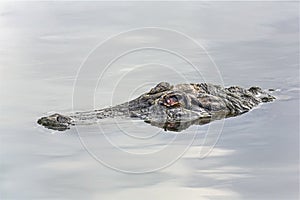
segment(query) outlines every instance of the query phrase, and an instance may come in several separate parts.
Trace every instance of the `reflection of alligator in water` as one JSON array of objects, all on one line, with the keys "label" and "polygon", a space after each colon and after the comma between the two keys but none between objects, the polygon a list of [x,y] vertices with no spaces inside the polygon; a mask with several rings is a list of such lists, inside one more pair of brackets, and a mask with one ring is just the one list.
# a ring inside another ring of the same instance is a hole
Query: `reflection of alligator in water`
[{"label": "reflection of alligator in water", "polygon": [[93,111],[81,112],[77,112],[67,116],[59,114],[55,114],[38,119],[38,124],[45,126],[46,128],[63,131],[74,125],[106,118],[122,117],[139,118],[152,125],[166,129],[164,130],[179,131],[183,130],[194,124],[205,124],[214,120],[239,115],[248,111],[260,103],[273,101],[275,98],[258,87],[253,87],[246,89],[236,86],[226,88],[216,85],[206,83],[194,84],[185,84],[171,85],[166,82],[162,82],[153,88],[148,92],[133,100],[116,106]]}]

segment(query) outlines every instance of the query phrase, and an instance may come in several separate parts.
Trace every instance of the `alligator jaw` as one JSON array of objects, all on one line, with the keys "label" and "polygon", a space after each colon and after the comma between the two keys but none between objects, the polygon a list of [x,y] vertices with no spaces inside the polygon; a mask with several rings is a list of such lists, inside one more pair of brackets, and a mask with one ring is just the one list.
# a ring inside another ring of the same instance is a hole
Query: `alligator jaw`
[{"label": "alligator jaw", "polygon": [[70,117],[66,116],[56,113],[49,116],[43,117],[39,119],[38,119],[37,123],[49,129],[61,131],[64,131],[71,128],[69,127],[74,124],[72,124],[72,120]]}]

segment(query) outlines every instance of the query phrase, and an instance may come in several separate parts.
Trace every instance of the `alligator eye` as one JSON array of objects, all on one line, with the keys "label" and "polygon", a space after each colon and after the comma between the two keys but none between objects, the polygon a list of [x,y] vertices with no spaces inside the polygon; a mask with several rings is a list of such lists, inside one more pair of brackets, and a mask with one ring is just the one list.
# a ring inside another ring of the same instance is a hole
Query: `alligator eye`
[{"label": "alligator eye", "polygon": [[177,97],[175,96],[168,96],[166,97],[165,98],[164,105],[168,106],[172,106],[179,105],[179,102]]}]

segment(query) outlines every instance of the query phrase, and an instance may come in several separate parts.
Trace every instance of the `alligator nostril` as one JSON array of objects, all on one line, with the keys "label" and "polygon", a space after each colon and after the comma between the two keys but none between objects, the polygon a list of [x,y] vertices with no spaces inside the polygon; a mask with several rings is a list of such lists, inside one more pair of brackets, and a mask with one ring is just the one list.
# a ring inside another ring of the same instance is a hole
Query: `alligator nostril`
[{"label": "alligator nostril", "polygon": [[65,118],[62,116],[57,116],[57,119],[56,117],[57,122],[61,123],[65,123],[66,122],[66,118]]},{"label": "alligator nostril", "polygon": [[62,116],[58,115],[60,116],[57,116],[56,121],[60,123],[62,123],[66,122],[66,119]]}]

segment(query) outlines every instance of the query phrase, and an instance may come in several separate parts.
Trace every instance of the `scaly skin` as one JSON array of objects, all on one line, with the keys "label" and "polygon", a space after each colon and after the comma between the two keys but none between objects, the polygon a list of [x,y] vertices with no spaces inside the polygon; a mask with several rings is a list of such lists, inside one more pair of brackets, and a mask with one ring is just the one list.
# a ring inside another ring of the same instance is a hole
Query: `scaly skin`
[{"label": "scaly skin", "polygon": [[59,114],[55,114],[38,119],[38,124],[50,129],[62,131],[68,129],[73,125],[80,124],[87,122],[91,123],[106,118],[124,117],[131,118],[139,118],[152,125],[166,129],[164,130],[179,131],[183,130],[194,124],[205,124],[217,119],[235,116],[242,114],[250,110],[254,107],[263,102],[272,102],[275,98],[258,87],[252,87],[248,90],[237,86],[233,86],[226,88],[216,85],[206,83],[194,84],[185,84],[171,85],[166,82],[162,82],[153,88],[148,92],[133,100],[116,106],[93,111],[81,112],[77,112],[68,116]]}]

